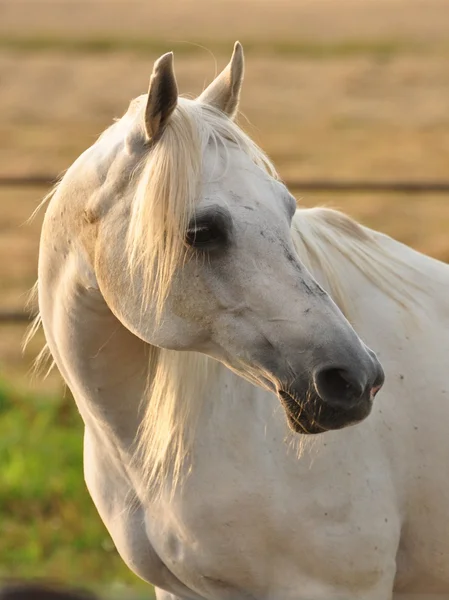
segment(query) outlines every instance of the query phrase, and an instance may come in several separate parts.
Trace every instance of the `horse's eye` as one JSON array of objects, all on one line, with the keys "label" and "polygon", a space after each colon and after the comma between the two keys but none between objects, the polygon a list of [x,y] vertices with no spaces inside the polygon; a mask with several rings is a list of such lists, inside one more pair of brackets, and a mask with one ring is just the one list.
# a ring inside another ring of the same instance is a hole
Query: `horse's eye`
[{"label": "horse's eye", "polygon": [[195,228],[191,228],[187,231],[186,238],[186,243],[193,248],[204,249],[215,247],[220,244],[220,242],[224,241],[225,237],[224,233],[217,224],[212,223],[208,224],[198,224]]}]

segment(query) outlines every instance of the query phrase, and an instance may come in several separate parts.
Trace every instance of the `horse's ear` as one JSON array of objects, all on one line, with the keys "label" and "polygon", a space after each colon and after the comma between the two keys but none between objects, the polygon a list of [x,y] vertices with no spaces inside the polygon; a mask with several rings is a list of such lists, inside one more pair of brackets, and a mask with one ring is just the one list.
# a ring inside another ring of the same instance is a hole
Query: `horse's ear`
[{"label": "horse's ear", "polygon": [[145,111],[145,129],[149,140],[153,141],[159,137],[163,131],[171,115],[176,107],[178,98],[178,90],[173,67],[173,53],[169,52],[161,57],[155,62],[150,80],[147,103]]},{"label": "horse's ear", "polygon": [[232,118],[235,116],[238,108],[240,94],[244,73],[244,58],[242,45],[237,41],[234,46],[234,50],[229,64],[203,92],[198,99],[200,102],[214,106],[219,109]]}]

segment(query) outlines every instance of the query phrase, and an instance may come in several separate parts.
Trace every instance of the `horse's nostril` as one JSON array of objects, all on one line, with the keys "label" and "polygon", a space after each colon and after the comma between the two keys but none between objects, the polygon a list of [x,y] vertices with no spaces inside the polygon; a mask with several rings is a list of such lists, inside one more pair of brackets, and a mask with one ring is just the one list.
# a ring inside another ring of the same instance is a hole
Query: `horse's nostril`
[{"label": "horse's nostril", "polygon": [[364,387],[359,381],[356,376],[345,369],[341,368],[326,368],[319,371],[315,376],[315,387],[318,394],[322,400],[334,404],[347,404],[359,400],[364,392]]},{"label": "horse's nostril", "polygon": [[375,389],[375,393],[376,393],[381,389],[384,384],[385,380],[385,375],[381,365],[377,363],[378,367],[377,374],[373,385],[373,389]]}]

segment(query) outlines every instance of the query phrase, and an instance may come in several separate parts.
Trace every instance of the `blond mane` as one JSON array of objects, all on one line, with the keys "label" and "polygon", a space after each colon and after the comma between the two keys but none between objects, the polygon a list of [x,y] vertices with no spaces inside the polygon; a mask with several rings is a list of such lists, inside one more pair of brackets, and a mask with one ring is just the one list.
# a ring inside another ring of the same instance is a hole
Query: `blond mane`
[{"label": "blond mane", "polygon": [[[157,308],[157,315],[160,316],[174,273],[186,257],[185,232],[197,201],[203,178],[203,158],[207,145],[213,145],[216,150],[222,149],[227,157],[230,146],[234,146],[251,158],[256,165],[270,173],[273,177],[277,176],[273,165],[261,149],[230,119],[217,109],[195,101],[179,98],[177,106],[161,137],[143,160],[138,185],[132,204],[127,243],[130,274],[145,273],[145,287],[142,301],[146,306],[150,298]],[[212,174],[217,178],[222,177],[226,171],[226,170]]]},{"label": "blond mane", "polygon": [[[132,202],[126,246],[130,279],[143,287],[141,316],[145,317],[144,307],[150,303],[156,307],[156,317],[160,317],[175,272],[186,257],[184,235],[198,197],[203,178],[203,156],[208,144],[217,151],[221,149],[225,157],[224,169],[212,175],[218,179],[225,175],[228,164],[228,154],[231,147],[237,148],[262,169],[277,179],[275,168],[262,150],[230,119],[217,109],[195,101],[179,98],[177,107],[159,140],[151,147],[135,170],[135,192]],[[144,415],[141,424],[135,452],[136,461],[143,470],[146,488],[156,495],[163,482],[170,481],[174,490],[179,480],[193,442],[194,422],[201,408],[196,400],[202,387],[219,364],[197,353],[179,352],[149,347],[147,392],[142,399]],[[103,140],[110,130],[121,123],[126,145],[126,136],[132,133],[144,105],[144,96],[132,101],[124,117],[109,127],[99,136],[98,141]],[[41,326],[41,316],[37,314],[25,338],[24,349]],[[46,344],[34,363],[36,368],[43,367],[50,353]],[[59,181],[38,206],[31,218],[53,197],[59,186]],[[37,282],[30,296],[30,303],[37,299]]]},{"label": "blond mane", "polygon": [[[178,105],[161,137],[149,151],[140,168],[141,172],[132,204],[127,244],[130,278],[139,282],[144,273],[144,287],[142,297],[142,317],[144,317],[144,307],[150,304],[156,307],[156,317],[160,318],[174,274],[186,258],[185,233],[199,195],[201,185],[204,179],[203,158],[208,146],[217,152],[221,150],[225,158],[225,166],[211,175],[216,179],[223,177],[228,167],[228,155],[231,147],[238,148],[258,166],[276,178],[276,171],[264,152],[230,119],[220,111],[208,105],[180,98]],[[201,408],[198,398],[210,374],[216,371],[217,363],[200,354],[164,350],[152,347],[150,351],[148,385],[136,456],[144,473],[146,488],[156,495],[164,482],[170,481],[173,490],[186,466],[186,459],[193,444],[194,424]]]},{"label": "blond mane", "polygon": [[401,259],[379,242],[374,232],[364,227],[342,212],[328,208],[317,207],[315,208],[298,210],[293,220],[292,228],[293,240],[301,260],[311,273],[321,271],[328,285],[328,292],[346,317],[351,323],[352,317],[351,294],[344,286],[345,277],[341,269],[341,256],[362,273],[364,277],[402,308],[411,311],[418,306],[417,291],[425,291],[423,276],[410,264]]}]

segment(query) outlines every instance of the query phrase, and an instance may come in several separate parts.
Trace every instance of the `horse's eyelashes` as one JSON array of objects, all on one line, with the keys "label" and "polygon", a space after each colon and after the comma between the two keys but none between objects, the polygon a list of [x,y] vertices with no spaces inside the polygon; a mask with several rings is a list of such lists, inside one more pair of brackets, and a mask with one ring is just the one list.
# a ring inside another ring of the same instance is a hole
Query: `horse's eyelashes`
[{"label": "horse's eyelashes", "polygon": [[225,241],[226,237],[225,233],[217,223],[202,223],[193,228],[189,228],[187,232],[186,239],[187,244],[193,248],[204,249],[210,249],[216,247]]},{"label": "horse's eyelashes", "polygon": [[186,233],[186,244],[195,249],[209,251],[220,249],[227,243],[232,226],[232,219],[225,210],[215,207],[214,210],[202,211],[196,214],[191,220]]}]

